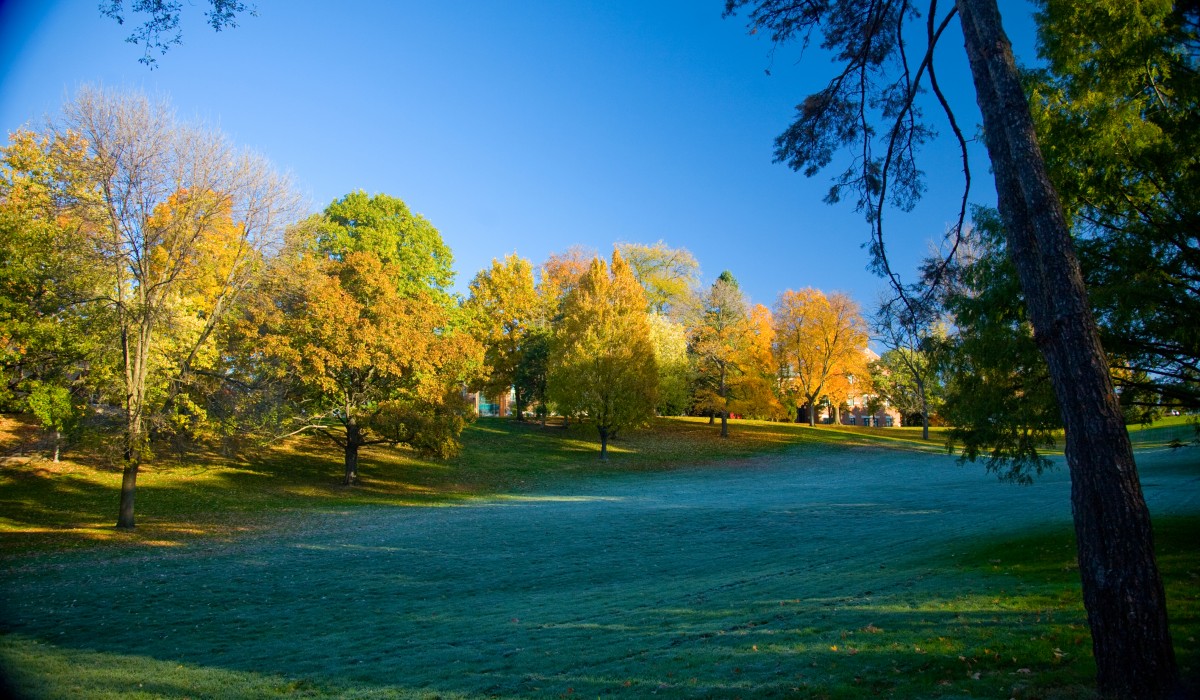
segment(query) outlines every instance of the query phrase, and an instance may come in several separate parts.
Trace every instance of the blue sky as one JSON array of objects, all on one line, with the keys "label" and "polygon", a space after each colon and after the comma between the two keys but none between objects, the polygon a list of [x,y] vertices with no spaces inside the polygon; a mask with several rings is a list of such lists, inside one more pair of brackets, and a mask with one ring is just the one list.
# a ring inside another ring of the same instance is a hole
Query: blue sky
[{"label": "blue sky", "polygon": [[[181,116],[221,129],[238,144],[259,151],[292,176],[315,210],[356,188],[398,196],[436,225],[455,254],[459,290],[494,258],[514,251],[536,262],[577,243],[607,254],[615,241],[665,242],[688,249],[699,259],[706,282],[730,269],[754,301],[770,304],[783,289],[807,287],[848,292],[869,310],[885,285],[866,270],[866,225],[849,204],[827,205],[822,200],[838,164],[812,180],[772,162],[773,138],[789,124],[794,105],[823,84],[832,67],[816,50],[803,57],[797,45],[773,49],[767,37],[748,35],[743,18],[722,19],[722,0],[573,1],[343,2],[257,0],[258,17],[243,16],[237,29],[216,33],[203,24],[203,1],[184,2],[184,43],[160,57],[153,72],[137,62],[141,49],[123,41],[129,30],[99,15],[96,0],[0,0],[0,129],[7,133],[25,124],[37,126],[84,83],[135,89],[169,98]],[[890,256],[908,274],[955,214],[961,174],[954,150],[946,140],[925,153],[930,192],[914,214],[891,216]],[[952,95],[961,121],[973,129],[978,120],[956,23],[940,47],[939,76]],[[1000,0],[1019,57],[1032,60],[1032,22],[1026,0]],[[981,146],[975,148],[973,201],[992,202],[995,196]]]}]

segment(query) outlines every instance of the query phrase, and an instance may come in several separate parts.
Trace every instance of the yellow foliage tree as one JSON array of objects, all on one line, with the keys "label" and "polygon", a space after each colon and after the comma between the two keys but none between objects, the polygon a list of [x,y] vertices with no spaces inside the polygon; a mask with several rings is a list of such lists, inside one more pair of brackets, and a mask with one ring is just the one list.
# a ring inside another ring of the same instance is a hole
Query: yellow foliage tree
[{"label": "yellow foliage tree", "polygon": [[698,299],[695,319],[689,334],[691,351],[696,358],[699,384],[695,399],[695,408],[701,412],[721,416],[721,437],[728,437],[728,420],[731,409],[731,391],[736,379],[740,379],[745,370],[747,342],[750,331],[750,322],[745,297],[731,273],[725,271]]},{"label": "yellow foliage tree", "polygon": [[657,399],[658,373],[643,291],[619,253],[614,250],[611,269],[599,258],[594,258],[587,271],[564,300],[561,320],[556,329],[554,349],[550,362],[549,387],[551,398],[564,415],[585,416],[595,424],[601,441],[600,459],[606,459],[608,441],[622,429],[642,424],[653,416]]},{"label": "yellow foliage tree", "polygon": [[784,389],[798,396],[807,407],[809,424],[814,426],[817,402],[824,394],[831,378],[860,360],[869,336],[857,304],[845,294],[835,293],[828,296],[816,289],[807,288],[797,292],[789,289],[780,295],[774,311],[777,359],[784,373]]},{"label": "yellow foliage tree", "polygon": [[539,321],[539,302],[534,283],[532,263],[514,253],[506,256],[503,262],[494,259],[491,267],[478,273],[470,285],[470,296],[466,305],[475,317],[478,337],[485,347],[485,359],[488,369],[485,379],[481,386],[492,395],[506,394],[511,386],[515,392],[516,416],[520,421],[529,398],[524,383],[517,380],[527,348],[530,333]]}]

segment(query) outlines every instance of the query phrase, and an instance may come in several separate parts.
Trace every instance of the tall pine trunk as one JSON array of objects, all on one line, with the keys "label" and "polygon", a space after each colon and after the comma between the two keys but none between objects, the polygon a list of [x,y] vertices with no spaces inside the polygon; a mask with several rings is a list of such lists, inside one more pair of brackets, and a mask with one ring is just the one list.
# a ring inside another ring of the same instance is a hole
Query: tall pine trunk
[{"label": "tall pine trunk", "polygon": [[1061,205],[1046,173],[1030,114],[995,0],[956,0],[996,181],[999,208],[1005,226],[1009,254],[1019,274],[1037,344],[1045,357],[1064,423],[1083,598],[1091,629],[1100,693],[1123,698],[1166,698],[1178,685],[1178,672],[1169,634],[1164,593],[1154,555],[1151,526],[1130,445]]}]

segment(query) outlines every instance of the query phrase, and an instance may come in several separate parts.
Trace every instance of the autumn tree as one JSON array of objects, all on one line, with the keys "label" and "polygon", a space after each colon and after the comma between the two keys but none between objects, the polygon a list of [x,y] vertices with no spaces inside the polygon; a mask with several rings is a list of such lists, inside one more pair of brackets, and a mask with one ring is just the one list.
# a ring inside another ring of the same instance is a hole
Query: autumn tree
[{"label": "autumn tree", "polygon": [[748,302],[730,271],[723,271],[708,289],[698,297],[689,334],[689,345],[696,362],[699,384],[695,398],[695,408],[700,412],[721,417],[721,437],[728,438],[728,425],[734,381],[747,371],[746,345],[750,330]]},{"label": "autumn tree", "polygon": [[371,444],[404,445],[423,453],[444,458],[456,454],[469,409],[461,393],[464,384],[475,379],[482,366],[483,347],[464,329],[456,328],[450,311],[429,291],[402,293],[395,280],[403,273],[394,262],[383,262],[374,251],[352,251],[339,258],[294,251],[275,260],[272,272],[242,321],[242,370],[276,393],[277,403],[270,407],[280,436],[308,432],[323,436],[341,448],[344,459],[344,485],[358,482],[360,449]]},{"label": "autumn tree", "polygon": [[[46,135],[58,144],[78,140],[84,147],[78,171],[86,186],[61,203],[66,213],[78,222],[75,242],[105,279],[88,306],[101,308],[112,317],[107,329],[118,356],[111,389],[123,410],[122,448],[124,463],[118,528],[134,527],[134,495],[138,470],[148,445],[149,425],[164,407],[168,384],[191,354],[188,346],[166,347],[166,320],[174,316],[182,296],[207,272],[205,266],[213,254],[225,259],[228,247],[260,250],[277,240],[294,204],[289,184],[256,155],[235,150],[220,133],[178,122],[166,104],[152,103],[141,95],[84,88],[65,107]],[[222,293],[209,293],[206,326],[223,317]],[[237,285],[237,264],[232,264],[221,285]],[[206,337],[202,332],[193,338],[192,347]]]},{"label": "autumn tree", "polygon": [[746,332],[742,339],[739,355],[739,373],[732,378],[730,407],[733,412],[756,418],[775,419],[784,417],[786,412],[778,397],[778,369],[773,350],[775,334],[771,310],[761,304],[755,304],[750,310],[747,320]]},{"label": "autumn tree", "polygon": [[659,313],[649,313],[648,320],[655,361],[658,371],[658,402],[656,408],[659,415],[683,415],[689,407],[693,372],[691,358],[688,352],[687,330],[683,324]]},{"label": "autumn tree", "polygon": [[503,261],[493,260],[491,267],[478,273],[471,283],[467,307],[474,315],[478,327],[477,335],[486,349],[485,360],[490,372],[483,388],[493,395],[507,394],[511,386],[515,392],[516,419],[523,420],[524,409],[537,389],[532,378],[525,376],[536,367],[532,357],[526,362],[526,353],[538,351],[530,346],[538,342],[530,339],[540,320],[532,263],[511,253]]},{"label": "autumn tree", "polygon": [[864,345],[857,353],[848,353],[829,376],[822,390],[822,397],[829,407],[833,423],[840,424],[842,407],[847,405],[851,398],[862,397],[875,394],[877,384],[871,366],[867,349]]},{"label": "autumn tree", "polygon": [[662,315],[679,315],[680,307],[693,293],[699,282],[700,265],[690,252],[682,248],[671,248],[661,240],[652,245],[629,243],[619,243],[617,248],[630,267],[635,277],[644,289],[649,311]]},{"label": "autumn tree", "polygon": [[826,393],[827,385],[835,375],[851,376],[861,365],[862,354],[867,344],[866,328],[856,303],[844,294],[836,293],[827,296],[819,290],[808,288],[799,291],[787,290],[778,298],[774,311],[776,354],[781,367],[786,367],[787,389],[801,397],[807,407],[809,425],[815,425],[817,402]]},{"label": "autumn tree", "polygon": [[[798,0],[726,0],[727,15],[749,4],[751,30],[765,30],[777,43],[799,38],[806,46],[816,32],[839,66],[826,86],[800,103],[795,121],[777,141],[776,158],[812,176],[831,162],[838,147],[853,145],[854,161],[835,182],[830,200],[852,195],[870,223],[872,263],[901,292],[929,293],[903,286],[889,265],[883,238],[885,204],[911,206],[923,191],[915,154],[933,134],[916,98],[927,85],[959,146],[965,173],[969,165],[967,140],[936,78],[933,59],[938,42],[956,17],[962,29],[1005,233],[1007,252],[1015,267],[1038,348],[1044,356],[1064,424],[1084,602],[1091,627],[1100,693],[1126,697],[1165,698],[1179,684],[1161,582],[1155,559],[1150,523],[1129,441],[1061,201],[1047,171],[1031,112],[995,0],[958,0],[946,11],[930,0],[922,33],[915,8],[905,0],[845,0],[835,3]],[[969,193],[965,188],[952,234],[962,233]],[[1194,18],[1194,6],[1181,3],[1180,12]],[[909,40],[924,41],[911,56]],[[1088,45],[1098,35],[1086,32]]]},{"label": "autumn tree", "polygon": [[576,245],[560,253],[552,253],[539,267],[538,295],[542,302],[543,312],[547,319],[552,319],[560,313],[561,307],[567,296],[579,283],[582,278],[589,270],[592,262],[597,256],[595,251]]},{"label": "autumn tree", "polygon": [[78,313],[82,304],[100,295],[106,277],[95,265],[87,246],[80,245],[82,220],[69,214],[68,205],[90,191],[81,169],[86,157],[86,144],[77,136],[63,139],[23,130],[11,134],[9,143],[0,151],[0,379],[0,411],[24,411],[34,387],[62,387],[80,395],[105,382],[102,369],[108,366],[101,337],[110,323],[103,309],[92,305],[87,314]]},{"label": "autumn tree", "polygon": [[561,319],[555,331],[555,349],[551,357],[549,387],[551,398],[564,415],[586,416],[597,428],[601,444],[600,459],[606,459],[608,442],[620,430],[637,426],[653,417],[657,398],[658,374],[643,290],[618,251],[613,251],[611,270],[600,257],[593,259],[588,270],[564,300]]}]

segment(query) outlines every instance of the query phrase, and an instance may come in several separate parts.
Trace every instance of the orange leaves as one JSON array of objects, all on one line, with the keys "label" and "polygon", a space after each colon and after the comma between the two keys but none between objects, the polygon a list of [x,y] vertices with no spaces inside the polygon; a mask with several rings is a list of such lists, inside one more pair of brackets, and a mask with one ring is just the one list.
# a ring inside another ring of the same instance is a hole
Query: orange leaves
[{"label": "orange leaves", "polygon": [[[862,318],[857,304],[845,294],[835,293],[827,296],[819,290],[807,288],[797,292],[789,289],[779,296],[775,309],[776,350],[780,365],[787,368],[786,388],[799,394],[811,404],[828,392],[831,380],[839,376],[848,381],[851,376],[866,377],[863,352],[868,340],[866,325]],[[834,390],[841,391],[846,387],[840,386]]]},{"label": "orange leaves", "polygon": [[366,439],[405,443],[432,455],[447,456],[456,453],[465,410],[455,399],[460,386],[477,374],[482,363],[482,346],[464,330],[455,327],[454,311],[433,300],[431,292],[403,294],[395,283],[397,272],[373,252],[350,252],[342,260],[296,256],[280,260],[273,276],[275,281],[254,304],[249,326],[257,335],[254,341],[279,377],[293,385],[291,405],[304,416],[336,415],[338,421],[372,433]]}]

